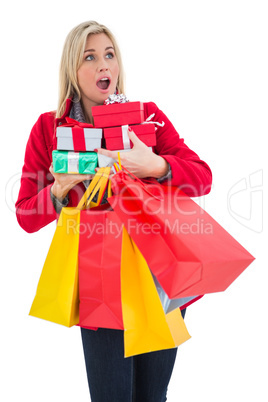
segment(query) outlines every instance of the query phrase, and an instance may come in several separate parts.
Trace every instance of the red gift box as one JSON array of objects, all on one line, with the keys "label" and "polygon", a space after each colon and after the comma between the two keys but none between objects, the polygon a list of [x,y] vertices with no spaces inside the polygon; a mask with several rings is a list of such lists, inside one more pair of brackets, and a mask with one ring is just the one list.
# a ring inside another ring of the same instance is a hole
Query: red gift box
[{"label": "red gift box", "polygon": [[97,128],[111,127],[122,126],[128,124],[139,124],[144,122],[144,107],[142,102],[127,102],[125,103],[115,104],[95,106],[92,107],[92,113],[94,120],[94,126]]},{"label": "red gift box", "polygon": [[101,147],[102,137],[102,130],[98,128],[94,128],[92,124],[90,124],[79,122],[71,118],[66,117],[66,123],[56,128],[57,146],[57,150],[72,151],[79,152],[94,151],[94,149]]},{"label": "red gift box", "polygon": [[[130,141],[127,133],[128,129],[127,125],[120,127],[104,128],[104,136],[106,144],[106,149],[110,150],[127,149],[134,147],[131,141]],[[139,139],[143,142],[149,147],[156,146],[156,139],[155,128],[154,124],[147,123],[145,124],[130,126]]]}]

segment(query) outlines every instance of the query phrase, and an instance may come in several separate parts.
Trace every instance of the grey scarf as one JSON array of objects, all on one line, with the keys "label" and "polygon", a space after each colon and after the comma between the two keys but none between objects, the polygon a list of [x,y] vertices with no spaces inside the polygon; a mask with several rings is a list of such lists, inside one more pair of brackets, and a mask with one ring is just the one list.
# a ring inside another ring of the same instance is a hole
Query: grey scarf
[{"label": "grey scarf", "polygon": [[86,122],[86,121],[82,108],[81,104],[77,95],[75,95],[73,99],[73,104],[70,113],[69,117],[74,119],[80,122]]}]

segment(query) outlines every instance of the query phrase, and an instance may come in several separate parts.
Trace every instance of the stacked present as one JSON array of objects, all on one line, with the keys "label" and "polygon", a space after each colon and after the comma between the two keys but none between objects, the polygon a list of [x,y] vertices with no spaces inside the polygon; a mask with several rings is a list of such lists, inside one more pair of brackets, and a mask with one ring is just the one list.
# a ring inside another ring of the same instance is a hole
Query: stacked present
[{"label": "stacked present", "polygon": [[66,119],[67,123],[57,127],[56,135],[57,137],[57,150],[52,151],[53,163],[53,168],[55,173],[86,174],[95,174],[95,169],[97,166],[97,153],[93,151],[97,148],[101,147],[102,137],[102,129],[93,127],[93,125],[85,123],[81,123],[68,117]]},{"label": "stacked present", "polygon": [[106,156],[95,153],[94,150],[103,146],[108,150],[126,152],[133,147],[128,135],[128,127],[131,127],[140,140],[144,142],[150,148],[156,145],[155,123],[151,121],[145,121],[143,102],[129,102],[125,96],[121,95],[110,95],[103,105],[91,107],[95,126],[86,123],[82,123],[67,117],[66,119],[67,123],[57,127],[57,150],[53,151],[53,164],[55,173],[71,173],[94,174],[97,166],[101,167],[112,166],[115,160]]},{"label": "stacked present", "polygon": [[[94,120],[95,128],[103,128],[104,144],[106,149],[113,151],[127,152],[133,147],[128,135],[128,127],[132,128],[134,132],[142,142],[143,142],[150,148],[156,145],[155,127],[153,122],[145,121],[144,112],[144,106],[142,102],[129,102],[124,95],[117,95],[115,94],[110,96],[104,103],[104,105],[92,107],[92,113]],[[106,156],[98,154],[98,163],[100,167],[112,166],[115,160]]]}]

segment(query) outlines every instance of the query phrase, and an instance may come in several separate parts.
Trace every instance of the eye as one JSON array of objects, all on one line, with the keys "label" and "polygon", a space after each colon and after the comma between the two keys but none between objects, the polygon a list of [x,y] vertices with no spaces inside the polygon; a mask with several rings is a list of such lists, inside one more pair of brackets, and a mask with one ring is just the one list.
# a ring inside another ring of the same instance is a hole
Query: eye
[{"label": "eye", "polygon": [[92,55],[88,55],[85,59],[85,60],[89,60],[89,61],[94,59],[94,56]]},{"label": "eye", "polygon": [[114,56],[114,54],[110,52],[108,54],[107,52],[106,58],[112,59]]}]

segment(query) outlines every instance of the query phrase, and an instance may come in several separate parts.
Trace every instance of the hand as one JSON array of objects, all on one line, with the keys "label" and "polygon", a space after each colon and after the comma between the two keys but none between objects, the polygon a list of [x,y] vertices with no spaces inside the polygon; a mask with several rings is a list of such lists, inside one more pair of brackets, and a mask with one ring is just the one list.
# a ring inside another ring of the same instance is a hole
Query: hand
[{"label": "hand", "polygon": [[[140,178],[150,177],[159,178],[167,174],[168,170],[168,164],[165,159],[158,155],[152,152],[136,135],[133,130],[129,127],[128,131],[129,139],[133,142],[133,147],[130,151],[126,152],[121,152],[120,155],[121,164],[128,170],[135,175]],[[118,161],[118,151],[111,151],[100,148],[95,151],[101,154],[112,158]]]},{"label": "hand", "polygon": [[53,166],[51,165],[49,169],[50,172],[53,176],[55,180],[51,188],[51,192],[61,201],[63,200],[70,190],[72,188],[79,183],[85,180],[89,180],[93,178],[95,176],[93,175],[77,174],[73,174],[55,173],[53,170]]}]

